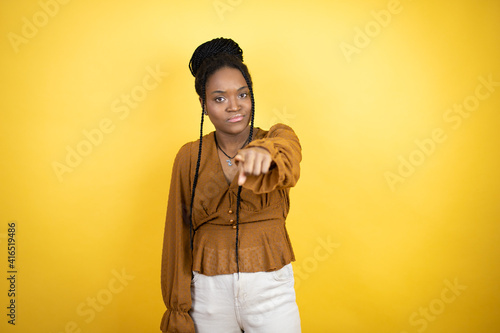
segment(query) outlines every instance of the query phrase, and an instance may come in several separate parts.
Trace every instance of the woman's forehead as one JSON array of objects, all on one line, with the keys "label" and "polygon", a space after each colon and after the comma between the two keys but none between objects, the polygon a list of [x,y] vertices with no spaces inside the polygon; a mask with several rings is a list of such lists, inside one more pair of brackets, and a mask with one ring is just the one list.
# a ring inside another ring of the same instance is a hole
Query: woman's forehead
[{"label": "woman's forehead", "polygon": [[208,78],[207,83],[207,89],[214,90],[238,89],[242,87],[247,86],[245,79],[242,74],[238,69],[227,67],[223,67],[215,72]]}]

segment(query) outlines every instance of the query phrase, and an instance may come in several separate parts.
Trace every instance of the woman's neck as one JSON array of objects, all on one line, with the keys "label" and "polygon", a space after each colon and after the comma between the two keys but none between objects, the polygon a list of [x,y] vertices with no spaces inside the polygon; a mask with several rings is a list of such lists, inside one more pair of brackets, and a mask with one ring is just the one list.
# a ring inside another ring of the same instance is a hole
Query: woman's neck
[{"label": "woman's neck", "polygon": [[245,144],[248,138],[250,130],[250,126],[247,126],[241,133],[235,134],[228,133],[216,130],[216,133],[215,133],[218,145],[223,151],[232,156]]}]

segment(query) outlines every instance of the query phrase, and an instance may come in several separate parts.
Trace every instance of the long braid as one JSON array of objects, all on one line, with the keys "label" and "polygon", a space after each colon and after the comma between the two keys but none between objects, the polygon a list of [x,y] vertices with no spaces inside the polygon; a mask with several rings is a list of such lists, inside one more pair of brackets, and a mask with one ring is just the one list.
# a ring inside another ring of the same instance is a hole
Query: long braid
[{"label": "long braid", "polygon": [[197,184],[199,174],[199,170],[201,162],[202,147],[203,135],[203,128],[205,109],[205,88],[203,88],[202,106],[202,110],[200,130],[200,135],[199,144],[198,155],[195,174],[193,184],[191,196],[190,211],[190,241],[191,251],[193,251],[194,231],[193,223],[192,218],[193,206],[195,194],[195,191]]},{"label": "long braid", "polygon": [[240,186],[239,185],[237,194],[236,213],[236,231],[235,250],[235,256],[237,269],[238,275],[239,273],[239,256],[238,252],[239,234],[239,212],[240,208],[241,194],[242,186]]},{"label": "long braid", "polygon": [[255,104],[253,91],[252,84],[250,80],[246,75],[246,74],[242,72],[242,74],[246,82],[249,89],[251,101],[251,117],[250,130],[248,142],[249,143],[252,141],[253,137],[254,122],[255,112]]},{"label": "long braid", "polygon": [[[253,140],[254,124],[254,117],[255,113],[254,98],[251,78],[247,67],[243,62],[243,52],[236,42],[230,39],[222,38],[216,38],[199,46],[194,52],[189,64],[189,68],[192,74],[195,78],[195,90],[202,100],[203,110],[201,122],[199,152],[191,196],[190,223],[191,251],[193,251],[194,231],[192,217],[193,205],[201,158],[203,129],[204,112],[206,99],[206,83],[209,77],[217,70],[224,67],[231,67],[240,70],[247,84],[250,93],[251,103],[252,103],[250,129],[248,138],[245,143],[245,145]],[[242,187],[239,185],[237,194],[236,221],[236,230],[235,251],[237,270],[239,274],[239,255],[238,251],[239,239],[239,219],[241,196]]]}]

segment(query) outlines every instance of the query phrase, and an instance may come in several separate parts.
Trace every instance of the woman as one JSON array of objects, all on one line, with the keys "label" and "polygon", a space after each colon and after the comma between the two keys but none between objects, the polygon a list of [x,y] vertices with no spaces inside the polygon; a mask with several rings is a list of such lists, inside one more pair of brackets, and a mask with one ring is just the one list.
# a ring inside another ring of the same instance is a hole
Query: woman
[{"label": "woman", "polygon": [[[300,318],[295,299],[294,282],[291,261],[295,260],[292,248],[285,226],[285,220],[289,210],[289,189],[294,186],[299,178],[301,151],[299,140],[291,128],[282,124],[275,125],[268,131],[254,127],[254,101],[251,77],[243,60],[242,51],[232,39],[218,38],[200,45],[195,51],[190,62],[190,69],[195,79],[195,87],[202,107],[200,139],[183,145],[177,155],[173,167],[167,211],[162,259],[162,291],[167,310],[162,318],[161,327],[162,332],[196,332],[200,333],[265,332],[300,332]],[[203,137],[203,123],[206,114],[217,130]]]}]

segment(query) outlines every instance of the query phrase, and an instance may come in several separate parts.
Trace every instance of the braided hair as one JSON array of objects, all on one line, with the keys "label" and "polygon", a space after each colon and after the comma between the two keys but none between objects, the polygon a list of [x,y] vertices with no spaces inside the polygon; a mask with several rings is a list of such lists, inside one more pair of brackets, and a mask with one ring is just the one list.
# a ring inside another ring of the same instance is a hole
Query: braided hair
[{"label": "braided hair", "polygon": [[[243,62],[243,52],[239,45],[231,39],[223,38],[217,38],[202,44],[195,50],[189,63],[189,68],[192,74],[195,78],[195,89],[202,101],[202,108],[199,147],[195,173],[191,195],[190,210],[190,233],[191,251],[193,251],[194,231],[192,217],[194,199],[198,178],[201,159],[203,132],[206,98],[206,83],[209,77],[218,70],[225,67],[234,68],[240,71],[246,82],[249,90],[251,101],[251,118],[249,136],[245,143],[251,142],[253,135],[255,107],[251,76],[246,65]],[[239,274],[239,265],[238,248],[239,238],[239,219],[241,195],[242,186],[238,186],[236,209],[236,230],[235,251],[237,271]]]}]

